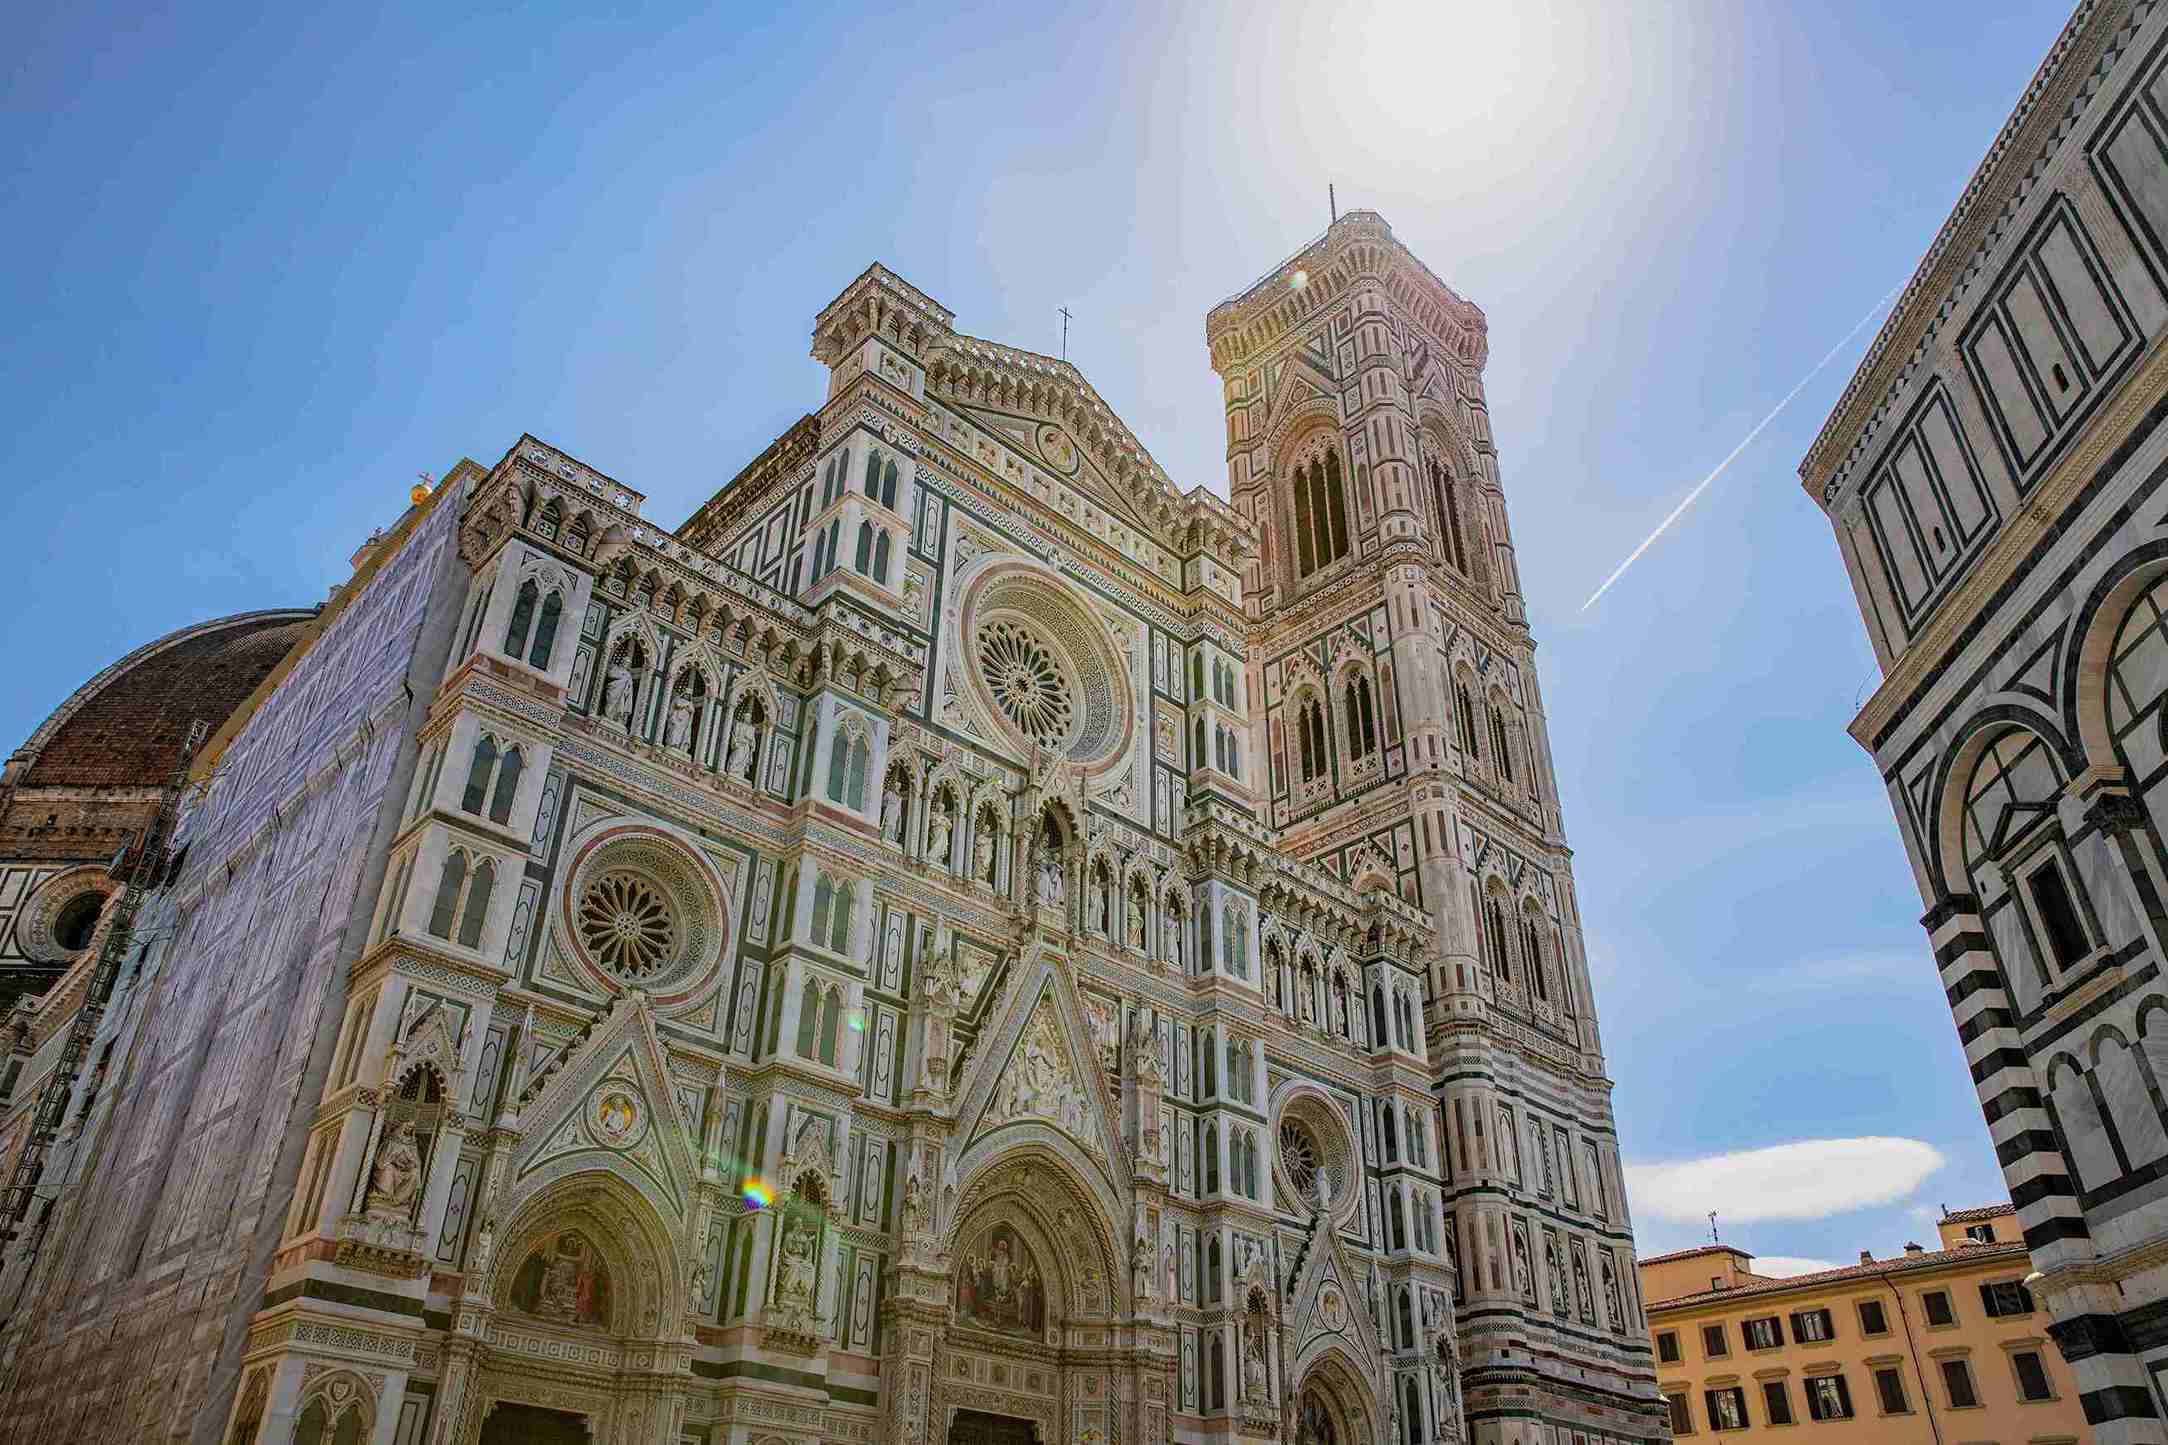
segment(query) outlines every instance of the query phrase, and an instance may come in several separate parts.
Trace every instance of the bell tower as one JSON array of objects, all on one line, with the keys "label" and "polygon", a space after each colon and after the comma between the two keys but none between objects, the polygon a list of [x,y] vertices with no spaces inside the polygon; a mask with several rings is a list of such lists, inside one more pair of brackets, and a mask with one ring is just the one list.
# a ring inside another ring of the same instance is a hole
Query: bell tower
[{"label": "bell tower", "polygon": [[[1408,251],[1376,212],[1350,211],[1262,280],[1211,310],[1205,335],[1224,393],[1230,498],[1260,539],[1244,580],[1250,739],[1259,815],[1288,854],[1315,864],[1361,895],[1382,888],[1423,912],[1436,936],[1419,981],[1421,1038],[1376,1105],[1385,1219],[1434,1189],[1443,1207],[1438,1251],[1452,1273],[1453,1322],[1422,1350],[1393,1355],[1400,1440],[1409,1439],[1405,1387],[1449,1354],[1468,1439],[1492,1443],[1583,1434],[1656,1440],[1667,1434],[1638,1298],[1616,1137],[1527,620],[1481,378],[1488,351],[1485,316]],[[1390,981],[1366,980],[1380,1040],[1398,1027]],[[1417,1156],[1417,1113],[1440,1141],[1436,1158]]]}]

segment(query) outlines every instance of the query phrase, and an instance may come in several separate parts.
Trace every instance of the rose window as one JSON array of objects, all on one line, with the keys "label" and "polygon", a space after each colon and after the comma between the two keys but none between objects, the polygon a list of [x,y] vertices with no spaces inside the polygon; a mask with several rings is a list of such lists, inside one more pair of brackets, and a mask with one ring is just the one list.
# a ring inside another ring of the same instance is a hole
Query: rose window
[{"label": "rose window", "polygon": [[1308,1197],[1314,1194],[1316,1180],[1320,1167],[1320,1151],[1308,1130],[1298,1123],[1289,1121],[1282,1123],[1279,1132],[1279,1144],[1282,1162],[1292,1183],[1303,1196]]},{"label": "rose window", "polygon": [[640,874],[620,870],[603,873],[588,889],[577,912],[580,937],[593,959],[621,977],[639,980],[670,962],[676,951],[679,933],[676,916],[662,890]]},{"label": "rose window", "polygon": [[978,638],[978,658],[983,679],[1003,713],[1023,733],[1044,748],[1059,749],[1072,732],[1076,715],[1066,677],[1050,644],[1012,618],[996,618],[981,628]]}]

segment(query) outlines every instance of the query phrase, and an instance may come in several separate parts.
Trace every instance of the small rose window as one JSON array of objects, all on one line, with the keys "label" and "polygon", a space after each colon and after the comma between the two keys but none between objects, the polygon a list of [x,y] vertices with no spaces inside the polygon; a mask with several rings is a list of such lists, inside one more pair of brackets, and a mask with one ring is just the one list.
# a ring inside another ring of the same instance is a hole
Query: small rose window
[{"label": "small rose window", "polygon": [[1002,617],[981,627],[978,638],[978,658],[983,678],[998,705],[1013,724],[1036,743],[1050,749],[1059,749],[1072,733],[1075,719],[1071,691],[1052,645],[1015,618]]}]

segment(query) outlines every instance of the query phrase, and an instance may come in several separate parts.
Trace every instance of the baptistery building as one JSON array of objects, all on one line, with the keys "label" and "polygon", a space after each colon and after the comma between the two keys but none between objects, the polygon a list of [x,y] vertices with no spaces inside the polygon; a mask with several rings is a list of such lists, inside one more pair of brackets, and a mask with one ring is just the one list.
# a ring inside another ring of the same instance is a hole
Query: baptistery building
[{"label": "baptistery building", "polygon": [[876,264],[813,319],[826,396],[674,531],[646,519],[640,492],[532,436],[419,492],[245,700],[216,709],[132,923],[105,931],[112,992],[69,1049],[67,978],[21,1007],[0,1138],[29,1181],[6,1254],[2,1436],[323,1445],[1230,1442],[1589,1445],[1664,1439],[1579,916],[1484,390],[1485,319],[1365,212],[1354,212],[1205,319],[1223,395],[1229,501],[1173,483],[1073,365],[961,333],[942,305]]}]

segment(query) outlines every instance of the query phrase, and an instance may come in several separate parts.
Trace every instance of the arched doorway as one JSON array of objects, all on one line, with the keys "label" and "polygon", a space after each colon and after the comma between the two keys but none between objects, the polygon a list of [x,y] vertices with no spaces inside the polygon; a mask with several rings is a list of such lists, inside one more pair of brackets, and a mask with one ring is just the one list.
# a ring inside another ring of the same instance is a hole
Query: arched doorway
[{"label": "arched doorway", "polygon": [[677,1243],[657,1209],[621,1176],[594,1169],[550,1182],[516,1205],[487,1268],[489,1291],[482,1305],[495,1317],[473,1359],[473,1421],[460,1445],[587,1445],[596,1440],[674,1441],[691,1380],[680,1283],[683,1275]]},{"label": "arched doorway", "polygon": [[964,1191],[949,1235],[948,1322],[936,1347],[934,1400],[927,1438],[950,1445],[1011,1445],[1083,1438],[1112,1438],[1118,1389],[1102,1343],[1127,1304],[1106,1212],[1071,1164],[1053,1152],[1025,1145],[996,1156]]},{"label": "arched doorway", "polygon": [[1371,1391],[1349,1361],[1331,1349],[1311,1361],[1302,1374],[1302,1383],[1293,1400],[1294,1445],[1368,1445],[1385,1439],[1380,1418],[1372,1406]]}]

